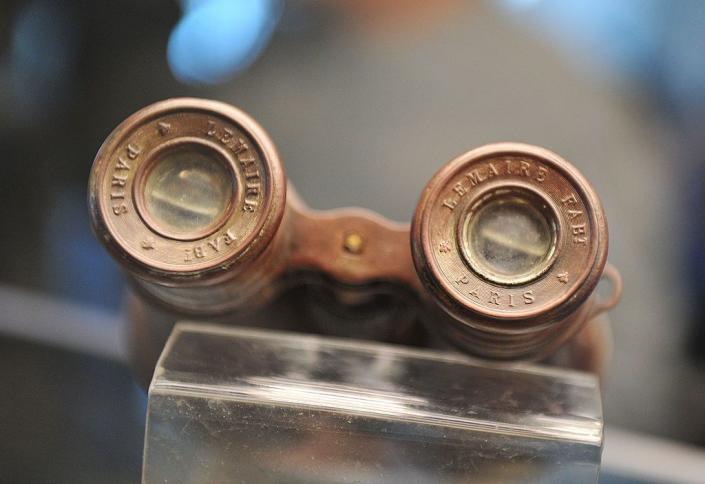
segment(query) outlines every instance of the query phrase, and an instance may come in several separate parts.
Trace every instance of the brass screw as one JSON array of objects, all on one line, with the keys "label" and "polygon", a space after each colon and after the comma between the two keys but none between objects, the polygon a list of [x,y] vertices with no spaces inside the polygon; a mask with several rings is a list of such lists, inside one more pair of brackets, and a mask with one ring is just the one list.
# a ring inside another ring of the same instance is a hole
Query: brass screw
[{"label": "brass screw", "polygon": [[346,251],[352,254],[359,255],[362,251],[364,245],[364,241],[361,235],[357,233],[351,233],[345,236],[343,247]]}]

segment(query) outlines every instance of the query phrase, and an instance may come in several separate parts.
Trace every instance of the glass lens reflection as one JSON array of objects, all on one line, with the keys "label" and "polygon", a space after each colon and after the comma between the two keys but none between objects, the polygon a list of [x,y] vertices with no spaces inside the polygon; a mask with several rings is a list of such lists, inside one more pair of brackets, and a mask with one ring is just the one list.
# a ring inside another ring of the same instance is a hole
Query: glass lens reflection
[{"label": "glass lens reflection", "polygon": [[466,241],[473,254],[473,258],[480,266],[480,271],[508,277],[519,277],[539,271],[551,253],[553,236],[550,223],[542,212],[530,203],[518,197],[505,198],[491,201],[483,206],[473,216],[474,220],[467,226]]},{"label": "glass lens reflection", "polygon": [[157,161],[148,176],[144,188],[145,209],[160,228],[174,235],[187,237],[205,230],[221,218],[233,196],[232,176],[223,162],[204,152],[194,149],[184,149],[167,153]]}]

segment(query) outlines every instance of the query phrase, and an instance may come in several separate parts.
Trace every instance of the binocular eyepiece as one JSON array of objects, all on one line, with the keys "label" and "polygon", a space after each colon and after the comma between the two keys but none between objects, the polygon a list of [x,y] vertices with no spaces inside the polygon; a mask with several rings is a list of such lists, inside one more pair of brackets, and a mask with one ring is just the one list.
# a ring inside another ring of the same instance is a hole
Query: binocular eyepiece
[{"label": "binocular eyepiece", "polygon": [[[410,229],[362,209],[346,209],[318,212],[308,209],[289,186],[276,148],[264,130],[247,114],[222,102],[183,98],[162,101],[136,112],[116,128],[97,153],[89,183],[89,204],[94,231],[103,244],[132,277],[143,294],[183,314],[208,315],[242,311],[262,304],[303,278],[296,274],[317,274],[334,285],[374,292],[375,284],[384,283],[414,294],[424,312],[423,321],[468,352],[496,359],[540,358],[548,355],[578,331],[584,323],[617,303],[622,285],[617,272],[606,264],[608,235],[604,213],[595,191],[576,169],[551,151],[525,144],[507,143],[487,145],[464,154],[445,165],[424,188]],[[613,282],[611,294],[603,299],[594,292],[603,274]]]}]

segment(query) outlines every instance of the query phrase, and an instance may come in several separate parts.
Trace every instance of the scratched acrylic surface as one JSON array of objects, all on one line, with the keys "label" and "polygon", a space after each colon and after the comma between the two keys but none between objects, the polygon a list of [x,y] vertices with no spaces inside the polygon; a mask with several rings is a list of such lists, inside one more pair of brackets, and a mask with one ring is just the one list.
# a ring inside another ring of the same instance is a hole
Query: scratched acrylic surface
[{"label": "scratched acrylic surface", "polygon": [[158,366],[150,391],[143,482],[242,482],[351,483],[355,482],[444,483],[468,482],[596,482],[601,453],[602,423],[599,389],[596,379],[586,374],[532,366],[490,366],[450,353],[418,351],[383,345],[306,336],[199,325],[181,325],[176,328]]}]

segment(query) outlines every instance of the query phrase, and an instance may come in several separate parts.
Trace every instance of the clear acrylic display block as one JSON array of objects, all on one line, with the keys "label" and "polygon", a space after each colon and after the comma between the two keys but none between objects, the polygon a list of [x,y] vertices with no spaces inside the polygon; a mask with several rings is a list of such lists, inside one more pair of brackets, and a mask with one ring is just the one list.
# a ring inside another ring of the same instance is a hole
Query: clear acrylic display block
[{"label": "clear acrylic display block", "polygon": [[143,474],[144,483],[438,483],[481,482],[597,482],[600,461],[603,428],[598,380],[589,374],[537,366],[489,364],[450,353],[331,338],[208,325],[183,323],[176,326],[160,359],[150,388]]}]

